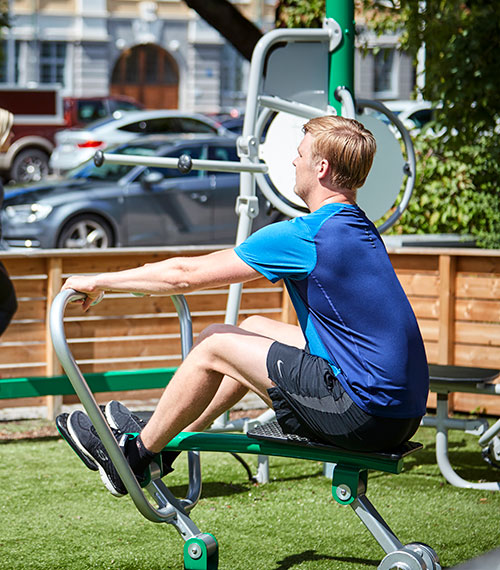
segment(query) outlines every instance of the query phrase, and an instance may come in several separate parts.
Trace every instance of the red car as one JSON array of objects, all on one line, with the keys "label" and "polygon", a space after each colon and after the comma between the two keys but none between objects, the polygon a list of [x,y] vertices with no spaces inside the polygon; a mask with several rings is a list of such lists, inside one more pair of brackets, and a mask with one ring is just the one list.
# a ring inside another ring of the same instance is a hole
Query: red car
[{"label": "red car", "polygon": [[59,88],[37,87],[36,89],[22,88],[0,88],[0,106],[14,114],[14,123],[4,145],[0,149],[0,176],[6,181],[12,180],[18,182],[38,182],[49,173],[49,158],[54,146],[54,136],[57,131],[73,127],[81,127],[95,120],[115,116],[118,112],[143,110],[144,105],[128,97],[117,95],[89,97],[61,97]]}]

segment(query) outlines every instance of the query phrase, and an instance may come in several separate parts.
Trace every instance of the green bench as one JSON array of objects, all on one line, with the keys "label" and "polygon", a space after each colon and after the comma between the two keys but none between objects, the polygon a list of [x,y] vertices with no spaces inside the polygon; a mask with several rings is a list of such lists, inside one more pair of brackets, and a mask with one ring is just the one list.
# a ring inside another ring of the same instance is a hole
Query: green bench
[{"label": "green bench", "polygon": [[[85,374],[85,379],[93,393],[125,391],[143,389],[163,389],[176,371],[176,367],[166,368],[102,372]],[[75,390],[67,374],[50,376],[38,376],[0,379],[0,399],[7,399],[26,398],[56,395],[68,395],[75,394]]]}]

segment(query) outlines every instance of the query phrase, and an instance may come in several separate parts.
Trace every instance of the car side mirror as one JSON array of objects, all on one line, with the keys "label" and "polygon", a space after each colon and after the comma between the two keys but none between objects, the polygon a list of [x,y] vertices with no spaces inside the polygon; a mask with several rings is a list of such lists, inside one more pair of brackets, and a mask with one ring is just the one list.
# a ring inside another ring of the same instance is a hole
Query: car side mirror
[{"label": "car side mirror", "polygon": [[145,176],[142,177],[141,181],[144,186],[148,187],[148,188],[161,182],[164,178],[163,174],[157,170],[156,170],[148,172]]}]

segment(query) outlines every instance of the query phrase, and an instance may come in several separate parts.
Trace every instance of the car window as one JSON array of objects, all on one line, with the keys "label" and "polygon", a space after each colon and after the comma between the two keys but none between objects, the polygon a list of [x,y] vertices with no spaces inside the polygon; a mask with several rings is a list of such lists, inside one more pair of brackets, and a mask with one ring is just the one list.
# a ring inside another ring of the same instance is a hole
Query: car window
[{"label": "car window", "polygon": [[135,122],[124,125],[117,130],[135,133],[145,134],[147,132],[147,127],[148,121],[144,120],[140,120]]},{"label": "car window", "polygon": [[414,123],[417,128],[421,128],[427,123],[431,121],[433,117],[433,109],[423,109],[413,112],[415,113],[410,114],[408,118]]},{"label": "car window", "polygon": [[[103,180],[115,182],[119,180],[123,177],[135,167],[134,165],[123,165],[104,162],[102,166],[98,167],[92,162],[88,162],[83,168],[76,170],[72,177],[77,178],[83,178],[97,180]],[[148,156],[155,156],[155,149],[133,145],[135,146],[128,146],[117,150],[117,154]]]},{"label": "car window", "polygon": [[108,115],[107,114],[105,107],[102,101],[98,100],[87,100],[83,101],[76,101],[77,109],[77,118],[79,122],[87,123],[98,120]]},{"label": "car window", "polygon": [[[204,176],[203,171],[196,170],[192,170],[188,173],[182,173],[176,168],[160,168],[152,167],[147,169],[141,176],[143,176],[152,171],[158,171],[166,178],[193,177],[200,177]],[[205,147],[201,145],[196,146],[180,148],[168,153],[168,158],[179,158],[181,155],[186,154],[190,156],[194,159],[206,159],[206,152]]]},{"label": "car window", "polygon": [[121,100],[110,99],[109,104],[111,113],[114,113],[116,111],[133,111],[142,110],[142,107],[132,102]]},{"label": "car window", "polygon": [[[236,148],[235,146],[221,146],[213,145],[209,147],[208,156],[209,160],[227,161],[236,162],[240,163]],[[220,172],[210,171],[209,174],[228,175],[234,173],[226,172]]]},{"label": "car window", "polygon": [[181,132],[177,118],[173,117],[166,118],[162,116],[162,118],[143,120],[132,123],[123,126],[118,130],[143,134],[156,134],[177,133]]},{"label": "car window", "polygon": [[208,133],[212,134],[217,133],[217,129],[203,122],[193,118],[183,117],[179,117],[178,121],[179,120],[181,132],[194,133]]}]

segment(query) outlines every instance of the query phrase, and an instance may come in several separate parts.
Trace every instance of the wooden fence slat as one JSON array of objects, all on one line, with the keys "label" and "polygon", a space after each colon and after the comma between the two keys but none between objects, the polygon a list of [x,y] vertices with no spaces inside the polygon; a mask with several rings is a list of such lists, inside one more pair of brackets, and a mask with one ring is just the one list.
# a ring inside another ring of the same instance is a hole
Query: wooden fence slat
[{"label": "wooden fence slat", "polygon": [[397,272],[397,276],[406,294],[410,295],[439,296],[439,275],[417,273],[412,274],[405,272],[405,273]]},{"label": "wooden fence slat", "polygon": [[465,298],[484,299],[500,299],[500,277],[485,275],[482,276],[457,274],[457,286],[456,293],[457,297]]},{"label": "wooden fence slat", "polygon": [[466,255],[461,255],[457,256],[457,272],[463,273],[480,274],[500,274],[500,259],[499,250],[475,250]]},{"label": "wooden fence slat", "polygon": [[439,298],[425,297],[418,297],[409,295],[408,297],[411,305],[416,316],[418,320],[423,319],[438,319],[439,315]]},{"label": "wooden fence slat", "polygon": [[457,320],[466,321],[495,322],[500,322],[500,300],[471,300],[457,299],[455,312]]},{"label": "wooden fence slat", "polygon": [[493,346],[500,346],[500,322],[496,323],[484,323],[466,322],[457,321],[455,331],[455,339],[457,343],[462,344]]}]

